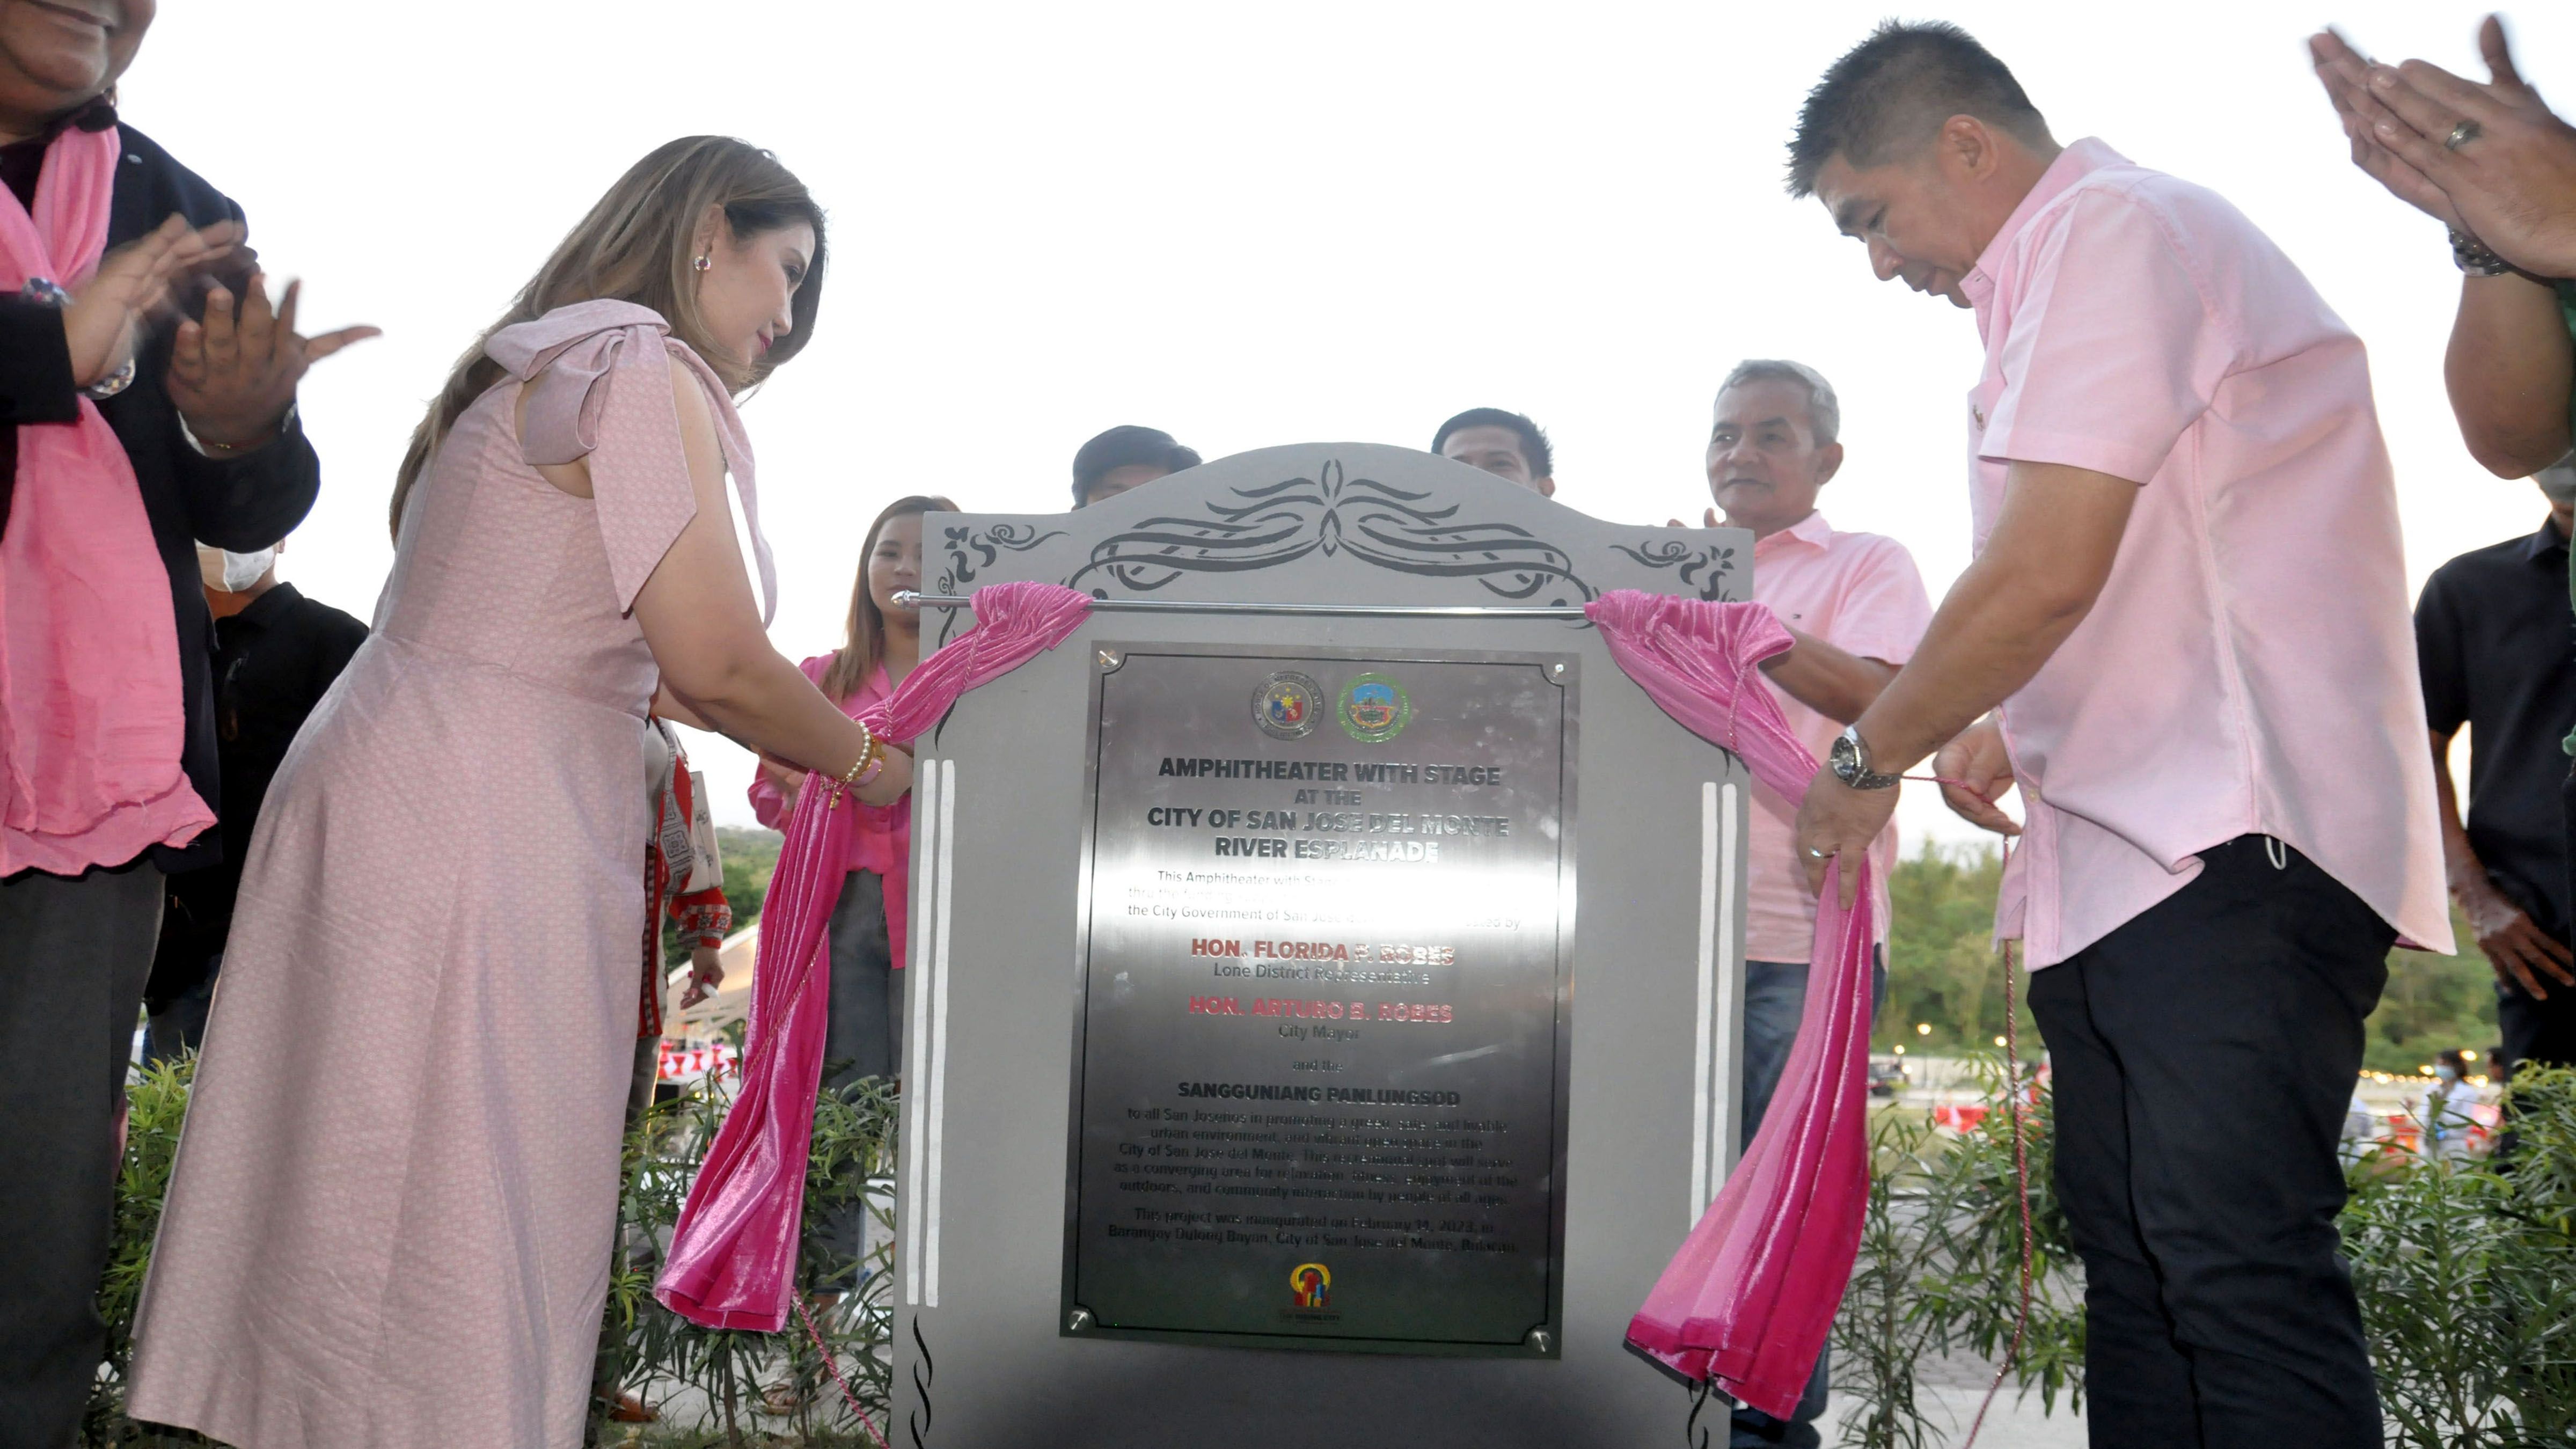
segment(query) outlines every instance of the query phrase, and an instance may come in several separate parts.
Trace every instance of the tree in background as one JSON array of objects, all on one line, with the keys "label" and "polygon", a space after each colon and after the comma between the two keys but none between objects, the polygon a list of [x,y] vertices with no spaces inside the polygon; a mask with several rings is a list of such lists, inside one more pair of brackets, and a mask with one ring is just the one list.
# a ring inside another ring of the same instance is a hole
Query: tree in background
[{"label": "tree in background", "polygon": [[[758,828],[725,826],[717,828],[718,846],[723,866],[723,886],[736,932],[752,924],[760,913],[784,838],[777,832]],[[675,924],[665,920],[661,933],[665,964],[676,967],[687,964],[689,950],[679,939]]]},{"label": "tree in background", "polygon": [[[1891,878],[1892,917],[1887,1004],[1872,1032],[1873,1048],[1884,1053],[1902,1044],[1910,1054],[1952,1056],[1991,1049],[2003,1031],[2002,970],[1990,939],[2002,860],[1989,845],[1944,846],[1926,840],[1912,856],[1900,860]],[[2454,920],[2463,953],[2453,957],[2402,949],[2391,951],[2389,982],[2369,1023],[2364,1065],[2372,1070],[2415,1075],[2442,1049],[2464,1047],[2484,1052],[2497,1038],[2493,973],[2463,921]],[[2035,1055],[2040,1035],[2025,1008],[2019,1025],[2026,1052]]]}]

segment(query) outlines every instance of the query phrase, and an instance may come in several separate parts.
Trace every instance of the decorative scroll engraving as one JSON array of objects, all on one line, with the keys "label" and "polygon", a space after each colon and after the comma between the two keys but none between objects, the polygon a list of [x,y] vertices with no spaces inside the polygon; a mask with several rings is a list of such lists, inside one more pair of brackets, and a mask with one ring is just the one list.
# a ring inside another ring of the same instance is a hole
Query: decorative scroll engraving
[{"label": "decorative scroll engraving", "polygon": [[1458,506],[1426,507],[1430,494],[1363,478],[1345,478],[1341,463],[1331,460],[1316,478],[1294,478],[1271,484],[1230,490],[1231,497],[1208,502],[1205,518],[1153,517],[1094,546],[1090,559],[1064,582],[1106,598],[1108,584],[1139,593],[1152,593],[1187,575],[1262,570],[1313,554],[1348,554],[1376,567],[1424,576],[1471,577],[1501,599],[1561,606],[1592,600],[1596,591],[1575,574],[1568,553],[1517,526],[1499,523],[1457,523]]},{"label": "decorative scroll engraving", "polygon": [[1003,552],[1020,553],[1066,535],[1060,530],[1041,533],[1032,525],[1003,523],[981,531],[951,526],[943,532],[948,548],[949,567],[937,579],[936,592],[950,594],[969,592],[983,569],[991,567]]},{"label": "decorative scroll engraving", "polygon": [[1735,548],[1724,545],[1697,546],[1682,540],[1646,540],[1635,546],[1613,545],[1614,550],[1651,569],[1677,569],[1680,582],[1687,588],[1695,587],[1702,600],[1719,602],[1724,596],[1724,583],[1734,570]]},{"label": "decorative scroll engraving", "polygon": [[[1004,552],[1020,553],[1067,535],[1061,530],[1041,533],[1035,526],[1002,522],[982,531],[956,525],[945,529],[943,535],[947,548],[948,567],[938,577],[933,592],[954,595],[969,592],[983,570],[993,565]],[[964,609],[938,610],[942,617],[934,648],[945,643],[963,627]]]}]

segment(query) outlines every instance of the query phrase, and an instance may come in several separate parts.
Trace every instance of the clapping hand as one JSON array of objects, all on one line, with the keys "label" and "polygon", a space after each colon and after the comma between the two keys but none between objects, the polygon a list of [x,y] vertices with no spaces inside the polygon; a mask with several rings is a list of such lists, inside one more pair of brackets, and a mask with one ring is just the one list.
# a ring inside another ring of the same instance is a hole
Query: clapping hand
[{"label": "clapping hand", "polygon": [[87,388],[103,380],[131,357],[137,325],[166,304],[174,283],[231,254],[240,244],[241,228],[229,221],[201,229],[191,227],[184,217],[174,214],[151,232],[111,252],[63,310],[63,323],[75,386]]},{"label": "clapping hand", "polygon": [[359,325],[308,338],[294,331],[301,283],[289,282],[282,301],[272,313],[262,274],[252,274],[239,300],[220,285],[209,290],[202,321],[183,321],[178,330],[168,380],[169,394],[193,433],[208,446],[235,452],[258,446],[274,437],[302,377],[311,365],[353,343],[381,334],[378,327]]},{"label": "clapping hand", "polygon": [[2354,163],[2402,199],[2475,238],[2509,263],[2538,276],[2576,277],[2576,130],[2556,116],[2518,73],[2500,20],[2490,15],[2480,27],[2480,46],[2492,77],[2488,84],[2469,82],[2425,61],[2411,60],[2396,68],[2371,63],[2331,29],[2311,38],[2312,58],[2351,143]]}]

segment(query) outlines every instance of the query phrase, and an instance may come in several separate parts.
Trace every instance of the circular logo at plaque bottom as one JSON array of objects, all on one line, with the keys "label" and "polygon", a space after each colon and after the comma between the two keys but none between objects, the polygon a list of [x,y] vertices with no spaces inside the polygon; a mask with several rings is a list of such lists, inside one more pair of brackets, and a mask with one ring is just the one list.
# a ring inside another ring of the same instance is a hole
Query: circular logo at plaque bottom
[{"label": "circular logo at plaque bottom", "polygon": [[1329,1305],[1331,1274],[1327,1266],[1316,1261],[1299,1265],[1291,1271],[1290,1282],[1294,1306],[1301,1309],[1322,1309]]},{"label": "circular logo at plaque bottom", "polygon": [[1254,722],[1266,733],[1277,739],[1296,740],[1311,734],[1321,711],[1324,692],[1321,685],[1308,675],[1293,671],[1271,673],[1256,690],[1251,703]]},{"label": "circular logo at plaque bottom", "polygon": [[1391,674],[1365,673],[1353,677],[1340,692],[1337,713],[1342,729],[1354,739],[1372,743],[1388,741],[1399,735],[1410,721],[1410,700],[1402,685]]}]

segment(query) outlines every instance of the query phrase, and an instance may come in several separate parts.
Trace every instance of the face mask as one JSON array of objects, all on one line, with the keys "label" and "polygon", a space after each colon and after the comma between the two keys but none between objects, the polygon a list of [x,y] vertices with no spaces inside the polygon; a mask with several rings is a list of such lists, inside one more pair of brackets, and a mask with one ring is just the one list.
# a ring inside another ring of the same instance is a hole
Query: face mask
[{"label": "face mask", "polygon": [[2563,461],[2533,475],[2533,481],[2552,505],[2565,506],[2576,502],[2576,461]]},{"label": "face mask", "polygon": [[2458,1071],[2447,1065],[2443,1065],[2437,1068],[2436,1075],[2440,1080],[2446,1083],[2456,1083],[2460,1078]]},{"label": "face mask", "polygon": [[208,588],[230,593],[239,593],[248,589],[267,573],[277,555],[274,547],[247,554],[234,553],[198,544],[197,549],[202,583]]}]

